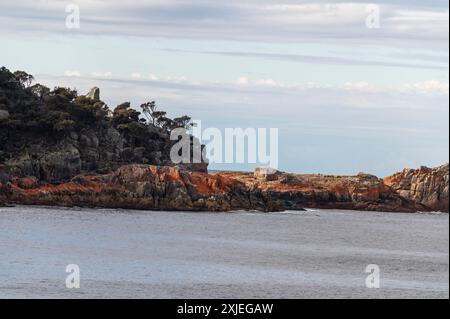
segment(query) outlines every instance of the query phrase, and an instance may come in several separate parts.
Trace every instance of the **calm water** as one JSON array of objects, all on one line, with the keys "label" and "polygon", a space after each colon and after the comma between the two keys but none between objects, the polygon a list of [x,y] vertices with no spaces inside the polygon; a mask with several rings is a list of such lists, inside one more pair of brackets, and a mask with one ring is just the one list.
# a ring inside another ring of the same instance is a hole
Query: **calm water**
[{"label": "calm water", "polygon": [[[448,214],[434,215],[418,215],[318,210],[314,211],[266,214],[241,212],[223,214],[122,211],[124,210],[55,209],[32,207],[0,208],[0,298],[122,298],[360,298],[396,298],[449,297],[449,218]],[[67,289],[65,285],[65,267],[69,264],[78,264],[81,271],[81,289]],[[365,267],[370,264],[378,264],[381,271],[381,289],[367,289]]]}]

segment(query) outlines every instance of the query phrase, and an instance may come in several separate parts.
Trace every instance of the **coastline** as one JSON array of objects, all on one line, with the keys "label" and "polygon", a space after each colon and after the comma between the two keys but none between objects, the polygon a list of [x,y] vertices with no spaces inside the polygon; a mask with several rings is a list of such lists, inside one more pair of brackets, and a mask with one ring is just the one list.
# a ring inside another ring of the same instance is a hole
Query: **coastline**
[{"label": "coastline", "polygon": [[[434,168],[407,169],[383,179],[366,173],[359,173],[353,176],[340,176],[317,174],[293,174],[269,168],[258,168],[253,172],[208,172],[209,163],[205,152],[206,148],[191,130],[197,124],[187,115],[171,118],[154,101],[141,104],[139,112],[127,101],[112,109],[100,98],[100,89],[94,86],[87,95],[79,95],[76,90],[62,87],[48,88],[39,84],[30,87],[34,76],[22,71],[12,72],[4,67],[0,69],[0,92],[3,96],[0,123],[0,205],[14,204],[135,209],[150,210],[205,211],[222,212],[236,210],[256,210],[266,212],[303,209],[307,207],[326,209],[346,209],[364,211],[409,212],[441,210],[449,212],[449,164]],[[171,136],[181,132],[183,137],[177,143]],[[185,156],[172,152],[181,147]]]},{"label": "coastline", "polygon": [[[428,206],[404,196],[404,191],[397,191],[383,180],[371,175],[361,173],[355,176],[338,176],[315,174],[291,174],[272,170],[268,175],[266,170],[258,169],[253,173],[247,172],[215,172],[211,173],[195,172],[178,167],[143,165],[125,165],[114,172],[102,175],[79,175],[64,183],[54,184],[40,181],[32,177],[19,178],[8,175],[8,182],[0,184],[0,204],[72,207],[131,209],[161,211],[223,212],[237,210],[272,212],[310,209],[330,209],[410,213],[421,212],[431,212],[435,210],[433,206]],[[443,207],[440,201],[435,207]]]}]

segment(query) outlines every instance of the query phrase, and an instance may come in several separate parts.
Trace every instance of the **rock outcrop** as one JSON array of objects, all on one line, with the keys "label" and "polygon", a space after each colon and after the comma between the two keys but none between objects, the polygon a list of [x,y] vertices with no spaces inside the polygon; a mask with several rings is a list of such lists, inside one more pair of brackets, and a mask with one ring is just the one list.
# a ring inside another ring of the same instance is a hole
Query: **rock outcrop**
[{"label": "rock outcrop", "polygon": [[281,173],[281,172],[275,169],[271,168],[256,168],[254,174],[255,178],[265,181],[270,181],[278,179]]},{"label": "rock outcrop", "polygon": [[93,87],[86,96],[86,97],[91,99],[94,100],[99,101],[100,99],[100,89],[97,87]]},{"label": "rock outcrop", "polygon": [[438,211],[449,212],[449,164],[446,164],[436,168],[422,167],[418,169],[405,169],[402,171],[384,179],[384,183],[393,189],[401,196],[415,202],[420,203],[428,207],[432,210]]},{"label": "rock outcrop", "polygon": [[384,184],[383,180],[372,175],[361,173],[356,176],[342,176],[299,174],[291,174],[272,170],[268,178],[263,178],[265,174],[260,175],[261,171],[257,170],[256,174],[229,172],[215,174],[235,179],[244,183],[250,188],[258,188],[267,193],[272,197],[282,201],[284,208],[288,210],[296,210],[306,208],[345,209],[371,211],[402,212],[430,211],[428,207],[401,196]]},{"label": "rock outcrop", "polygon": [[[292,174],[276,171],[267,179],[262,179],[259,174],[236,172],[205,173],[189,171],[182,167],[142,165],[125,165],[111,173],[96,175],[81,175],[73,177],[70,181],[61,183],[49,183],[32,176],[20,177],[13,175],[8,167],[0,166],[0,202],[11,204],[121,208],[155,210],[207,211],[254,210],[264,211],[299,210],[306,208],[345,209],[367,211],[406,212],[430,211],[438,209],[423,198],[435,198],[435,195],[415,197],[392,188],[382,180],[372,175],[361,173],[355,176],[343,176],[300,174]],[[439,190],[439,198],[443,199],[448,192],[443,185]],[[396,176],[398,181],[404,181],[404,176]],[[425,176],[419,180],[429,181]],[[446,205],[438,210],[445,210]]]},{"label": "rock outcrop", "polygon": [[235,179],[220,175],[209,175],[204,173],[188,171],[175,167],[163,167],[144,165],[127,165],[109,174],[94,176],[76,176],[69,182],[56,185],[40,182],[31,177],[19,178],[13,178],[7,183],[0,184],[0,200],[12,204],[66,206],[142,209],[151,210],[202,211],[219,211],[244,210],[277,211],[284,209],[282,203],[271,196],[270,192],[257,188],[249,188],[243,183]]},{"label": "rock outcrop", "polygon": [[4,120],[8,120],[10,116],[9,112],[6,110],[4,110],[0,109],[0,121]]}]

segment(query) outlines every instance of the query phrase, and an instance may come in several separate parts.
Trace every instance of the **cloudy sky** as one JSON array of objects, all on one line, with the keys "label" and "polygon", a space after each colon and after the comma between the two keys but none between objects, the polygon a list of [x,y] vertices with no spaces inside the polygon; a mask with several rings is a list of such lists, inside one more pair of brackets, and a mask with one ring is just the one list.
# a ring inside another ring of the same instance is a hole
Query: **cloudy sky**
[{"label": "cloudy sky", "polygon": [[[147,100],[154,100],[173,116],[188,114],[202,122],[203,127],[233,128],[238,127],[279,127],[279,168],[290,172],[352,174],[361,171],[385,176],[405,167],[434,166],[448,162],[449,146],[449,63],[449,9],[447,0],[420,1],[414,0],[383,1],[241,0],[137,0],[133,1],[105,0],[0,0],[0,64],[12,70],[22,69],[35,75],[37,81],[52,87],[57,85],[74,87],[82,94],[95,85],[100,87],[102,98],[111,108],[124,101],[130,101],[136,107]],[[80,11],[80,28],[67,28],[66,20],[72,4],[77,4]],[[214,166],[220,169],[252,169],[253,165]]]}]

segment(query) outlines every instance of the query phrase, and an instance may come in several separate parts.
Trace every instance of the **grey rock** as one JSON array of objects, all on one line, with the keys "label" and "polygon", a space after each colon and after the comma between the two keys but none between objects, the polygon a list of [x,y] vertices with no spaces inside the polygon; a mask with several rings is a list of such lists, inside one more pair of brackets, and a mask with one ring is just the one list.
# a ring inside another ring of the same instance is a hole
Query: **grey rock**
[{"label": "grey rock", "polygon": [[272,181],[277,180],[282,173],[279,171],[275,169],[271,168],[256,168],[254,174],[255,178],[266,181]]},{"label": "grey rock", "polygon": [[100,89],[97,87],[93,87],[86,96],[87,97],[94,100],[100,100]]},{"label": "grey rock", "polygon": [[49,182],[59,182],[67,180],[81,172],[81,161],[80,154],[77,148],[69,144],[57,151],[43,154],[39,157],[26,153],[12,159],[5,163],[8,167],[12,175],[18,177],[33,176]]},{"label": "grey rock", "polygon": [[423,166],[418,169],[406,169],[399,173],[393,175],[384,179],[384,183],[396,191],[401,196],[427,206],[434,210],[446,212],[449,212],[449,165],[446,164],[436,168],[430,168]]},{"label": "grey rock", "polygon": [[9,112],[6,110],[0,110],[0,120],[8,120],[10,116]]}]

